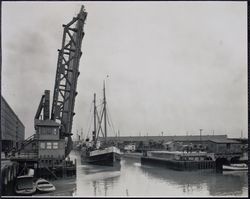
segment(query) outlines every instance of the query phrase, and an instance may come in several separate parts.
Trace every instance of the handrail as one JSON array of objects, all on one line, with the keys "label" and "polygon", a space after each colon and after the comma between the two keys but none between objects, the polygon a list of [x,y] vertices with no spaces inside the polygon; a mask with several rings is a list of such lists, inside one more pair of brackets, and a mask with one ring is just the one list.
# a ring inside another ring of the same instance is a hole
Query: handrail
[{"label": "handrail", "polygon": [[36,134],[33,134],[33,135],[29,137],[21,143],[21,148],[20,148],[14,152],[20,152],[23,148],[24,150],[25,145],[26,146],[37,139],[38,138]]},{"label": "handrail", "polygon": [[22,159],[36,158],[38,157],[38,153],[36,152],[24,152],[26,153],[21,153],[16,155],[15,153],[15,156],[11,156],[10,159],[20,159],[24,158]]}]

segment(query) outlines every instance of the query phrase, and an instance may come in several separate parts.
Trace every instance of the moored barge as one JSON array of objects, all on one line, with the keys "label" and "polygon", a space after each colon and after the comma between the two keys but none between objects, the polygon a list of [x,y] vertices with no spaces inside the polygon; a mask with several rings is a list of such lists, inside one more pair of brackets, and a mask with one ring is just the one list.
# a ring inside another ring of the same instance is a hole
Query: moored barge
[{"label": "moored barge", "polygon": [[214,160],[212,160],[211,156],[210,158],[208,153],[204,152],[192,152],[172,151],[148,151],[144,153],[144,154],[141,158],[141,163],[144,164],[150,164],[164,166],[171,169],[180,170],[190,170],[209,169],[214,169],[216,165]]}]

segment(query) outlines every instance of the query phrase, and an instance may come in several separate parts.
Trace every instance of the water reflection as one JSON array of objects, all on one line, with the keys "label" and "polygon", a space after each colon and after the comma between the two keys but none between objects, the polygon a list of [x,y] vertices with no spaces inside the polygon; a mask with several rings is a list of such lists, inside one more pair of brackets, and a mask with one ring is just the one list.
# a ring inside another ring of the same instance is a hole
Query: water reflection
[{"label": "water reflection", "polygon": [[206,196],[235,196],[233,195],[242,196],[247,196],[248,188],[247,173],[232,174],[228,173],[217,173],[212,170],[188,171],[177,171],[155,166],[141,165],[140,160],[126,158],[122,158],[121,163],[119,167],[109,167],[85,164],[81,164],[79,159],[77,159],[78,163],[77,170],[77,186],[74,194],[77,196],[130,196]]},{"label": "water reflection", "polygon": [[160,180],[160,181],[169,185],[169,186],[173,186],[178,187],[182,190],[183,194],[187,194],[189,195],[194,192],[199,193],[204,189],[206,189],[208,176],[211,175],[212,171],[205,170],[203,171],[177,171],[159,167],[141,165],[141,169],[144,175],[148,175],[149,178]]},{"label": "water reflection", "polygon": [[219,173],[213,170],[186,171],[178,171],[170,170],[166,168],[160,168],[142,165],[141,168],[143,172],[148,174],[151,177],[160,179],[164,181],[168,181],[172,185],[181,185],[183,193],[190,192],[199,192],[205,189],[209,190],[209,195],[214,196],[219,195],[217,196],[234,195],[243,195],[244,189],[248,188],[247,176],[247,172],[243,172]]},{"label": "water reflection", "polygon": [[217,196],[230,195],[243,195],[244,191],[247,191],[248,189],[248,172],[246,172],[242,171],[244,172],[218,173],[216,175],[212,175],[209,179],[208,185],[209,183],[208,189],[210,193],[210,195],[214,196],[219,195]]},{"label": "water reflection", "polygon": [[114,189],[114,185],[119,179],[121,172],[120,173],[121,167],[120,163],[113,167],[109,166],[105,166],[93,165],[86,163],[82,162],[82,164],[77,166],[77,186],[76,195],[81,196],[108,196],[109,194],[109,190],[113,190]]},{"label": "water reflection", "polygon": [[94,190],[93,195],[95,196],[102,195],[101,193],[103,192],[100,190],[104,190],[104,196],[108,196],[109,195],[108,192],[109,187],[111,189],[113,189],[113,180],[112,178],[109,180],[106,179],[102,182],[93,180],[95,181],[92,182],[93,186],[93,192]]}]

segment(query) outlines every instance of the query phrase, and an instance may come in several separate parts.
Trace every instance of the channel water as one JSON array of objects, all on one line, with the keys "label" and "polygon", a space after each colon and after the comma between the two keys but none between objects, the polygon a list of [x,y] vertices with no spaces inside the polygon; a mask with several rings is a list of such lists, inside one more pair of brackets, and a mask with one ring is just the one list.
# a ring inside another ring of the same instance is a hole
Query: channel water
[{"label": "channel water", "polygon": [[213,170],[185,171],[177,171],[155,166],[140,165],[140,159],[130,158],[122,158],[121,163],[121,167],[112,167],[89,165],[81,162],[80,153],[73,151],[71,153],[71,159],[77,159],[77,174],[75,186],[69,195],[76,196],[157,196],[163,196],[167,197],[176,196],[182,196],[186,197],[197,196],[248,196],[248,172],[235,172],[219,173]]}]

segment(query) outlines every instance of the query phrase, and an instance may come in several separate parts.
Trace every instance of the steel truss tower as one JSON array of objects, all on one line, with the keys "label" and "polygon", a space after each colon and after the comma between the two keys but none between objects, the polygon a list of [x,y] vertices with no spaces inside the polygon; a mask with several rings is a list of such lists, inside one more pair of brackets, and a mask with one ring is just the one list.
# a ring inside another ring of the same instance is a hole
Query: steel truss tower
[{"label": "steel truss tower", "polygon": [[78,15],[71,20],[67,25],[63,25],[64,29],[62,43],[62,48],[59,50],[56,74],[54,91],[53,98],[51,116],[51,120],[58,121],[61,125],[60,131],[60,135],[61,139],[67,137],[68,139],[65,153],[66,157],[70,152],[72,148],[72,142],[71,133],[73,121],[74,112],[75,98],[77,94],[76,87],[77,89],[77,80],[80,73],[79,70],[79,66],[80,58],[82,54],[81,50],[81,46],[82,40],[84,36],[84,32],[83,28],[87,16],[87,12],[85,12],[83,5]]}]

